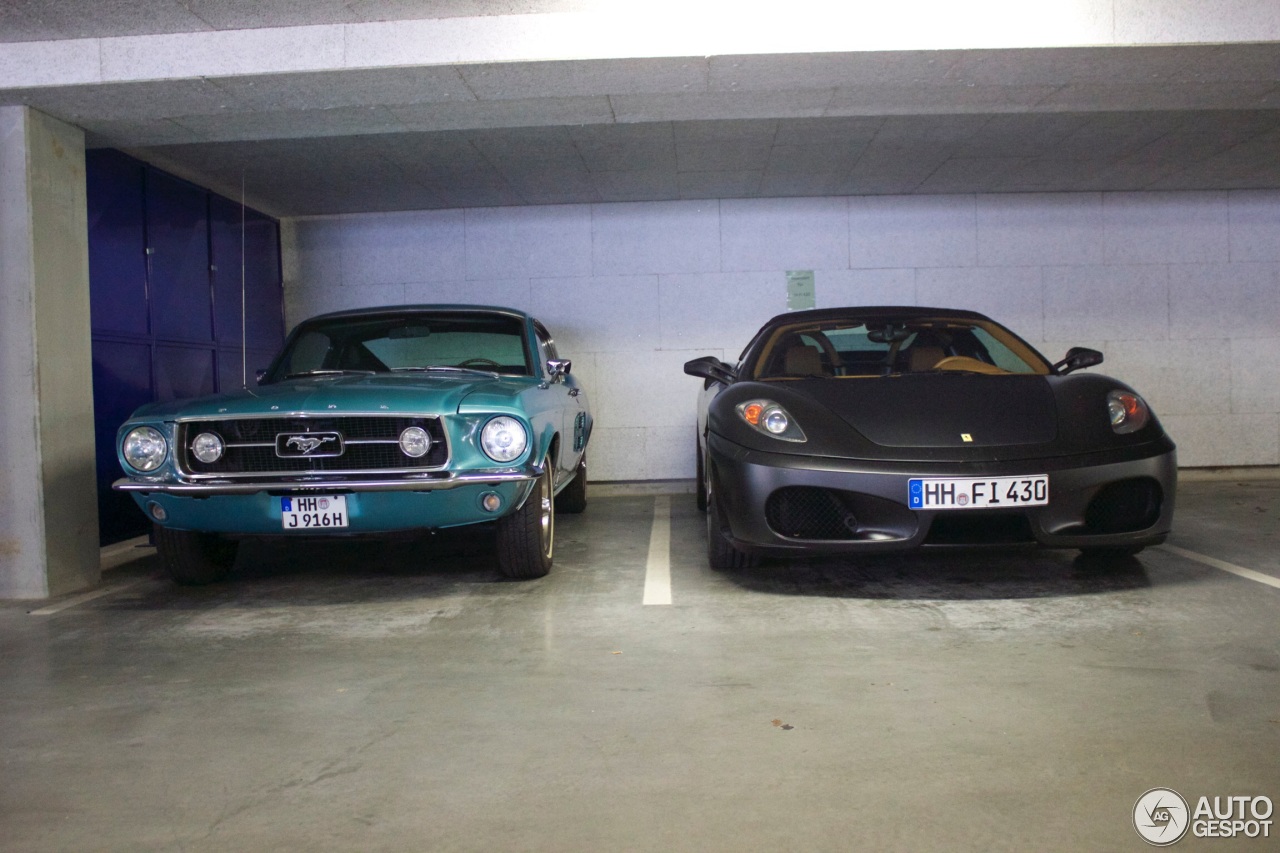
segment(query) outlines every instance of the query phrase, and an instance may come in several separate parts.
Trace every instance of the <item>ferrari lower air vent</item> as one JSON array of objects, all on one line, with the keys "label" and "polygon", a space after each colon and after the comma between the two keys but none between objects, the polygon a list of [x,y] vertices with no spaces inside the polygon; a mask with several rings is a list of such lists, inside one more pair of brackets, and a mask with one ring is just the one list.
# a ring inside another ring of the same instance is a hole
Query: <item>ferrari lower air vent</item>
[{"label": "ferrari lower air vent", "polygon": [[1155,524],[1160,515],[1163,497],[1160,485],[1153,478],[1141,477],[1111,483],[1099,491],[1090,502],[1085,512],[1085,527],[1087,532],[1093,534],[1121,533],[1143,530]]},{"label": "ferrari lower air vent", "polygon": [[770,495],[766,505],[766,518],[771,528],[779,535],[790,538],[813,540],[846,540],[856,538],[858,519],[845,507],[832,490],[809,487],[788,487],[776,491]]},{"label": "ferrari lower air vent", "polygon": [[782,488],[773,492],[766,502],[765,511],[767,524],[777,535],[790,539],[828,541],[873,540],[878,541],[908,539],[914,536],[917,528],[915,514],[898,504],[867,494],[816,487],[795,486]]}]

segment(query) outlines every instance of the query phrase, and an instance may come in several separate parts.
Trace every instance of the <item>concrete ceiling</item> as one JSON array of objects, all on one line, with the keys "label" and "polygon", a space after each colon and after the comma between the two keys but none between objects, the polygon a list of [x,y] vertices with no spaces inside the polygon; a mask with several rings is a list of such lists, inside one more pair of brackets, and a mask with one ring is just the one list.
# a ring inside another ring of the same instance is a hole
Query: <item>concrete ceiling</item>
[{"label": "concrete ceiling", "polygon": [[[251,203],[278,216],[505,205],[868,194],[1280,188],[1280,43],[867,51],[445,64],[0,88],[0,104],[27,104],[86,129],[90,145],[116,147],[235,197],[243,181]],[[0,43],[394,20],[572,12],[593,6],[593,0],[274,0],[101,1],[87,19],[78,0],[8,0],[0,9]]]}]

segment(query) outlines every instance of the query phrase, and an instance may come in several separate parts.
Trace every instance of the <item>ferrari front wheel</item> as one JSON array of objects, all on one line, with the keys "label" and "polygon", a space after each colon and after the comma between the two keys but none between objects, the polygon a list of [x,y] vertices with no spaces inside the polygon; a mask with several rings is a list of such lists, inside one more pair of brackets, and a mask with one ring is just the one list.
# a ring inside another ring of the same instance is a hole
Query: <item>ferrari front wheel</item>
[{"label": "ferrari front wheel", "polygon": [[726,533],[714,487],[707,492],[707,531],[708,561],[711,568],[720,570],[752,568],[760,563],[757,556],[740,551],[731,544]]},{"label": "ferrari front wheel", "polygon": [[708,507],[708,498],[705,477],[705,471],[703,453],[700,440],[695,435],[695,468],[696,480],[695,484],[696,504],[698,509],[705,512]]}]

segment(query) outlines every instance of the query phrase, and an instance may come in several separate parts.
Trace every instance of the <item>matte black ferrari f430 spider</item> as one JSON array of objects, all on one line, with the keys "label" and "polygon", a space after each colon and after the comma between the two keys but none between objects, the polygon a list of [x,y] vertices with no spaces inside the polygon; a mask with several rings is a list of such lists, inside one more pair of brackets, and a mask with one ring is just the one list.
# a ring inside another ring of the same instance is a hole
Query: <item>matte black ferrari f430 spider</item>
[{"label": "matte black ferrari f430 spider", "polygon": [[736,366],[708,356],[685,363],[685,373],[705,379],[699,406],[697,438],[698,502],[708,513],[708,560],[717,568],[746,567],[762,556],[852,555],[936,546],[1035,545],[1105,554],[1131,554],[1164,540],[1171,529],[1176,479],[1175,447],[1144,400],[1130,387],[1103,374],[1074,372],[1103,362],[1098,351],[1074,347],[1055,365],[1016,335],[983,315],[967,311],[913,307],[868,307],[793,312],[773,318],[750,341]]}]

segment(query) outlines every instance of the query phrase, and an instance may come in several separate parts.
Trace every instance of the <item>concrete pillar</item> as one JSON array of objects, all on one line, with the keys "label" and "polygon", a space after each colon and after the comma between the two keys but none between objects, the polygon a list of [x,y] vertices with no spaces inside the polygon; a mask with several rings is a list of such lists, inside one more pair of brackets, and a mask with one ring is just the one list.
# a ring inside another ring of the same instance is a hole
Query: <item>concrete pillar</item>
[{"label": "concrete pillar", "polygon": [[43,598],[91,586],[100,580],[96,500],[84,132],[26,107],[0,107],[0,598]]}]

